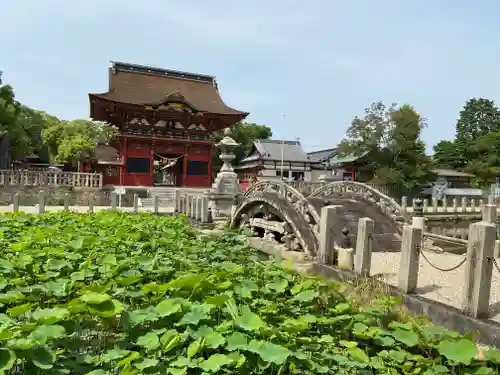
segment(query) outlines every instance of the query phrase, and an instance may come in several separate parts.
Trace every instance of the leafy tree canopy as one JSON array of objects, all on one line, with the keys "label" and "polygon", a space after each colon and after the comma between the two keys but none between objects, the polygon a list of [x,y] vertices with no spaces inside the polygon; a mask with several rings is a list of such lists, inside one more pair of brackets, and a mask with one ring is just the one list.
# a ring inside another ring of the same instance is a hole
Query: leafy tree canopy
[{"label": "leafy tree canopy", "polygon": [[496,132],[500,131],[500,110],[495,106],[494,101],[482,98],[473,98],[466,102],[460,114],[456,127],[456,141],[466,144],[474,141],[479,137],[484,136],[491,132]]},{"label": "leafy tree canopy", "polygon": [[107,143],[117,131],[116,127],[104,123],[86,120],[60,121],[54,118],[47,125],[42,134],[43,140],[49,148],[51,154],[55,161],[61,163],[76,164],[81,158],[91,154],[92,150],[100,143]]},{"label": "leafy tree canopy", "polygon": [[[235,159],[233,163],[235,165],[239,164],[241,160],[249,154],[252,148],[254,141],[258,139],[268,139],[272,137],[272,130],[267,126],[253,123],[241,122],[235,125],[232,129],[231,137],[240,145],[235,151]],[[217,172],[222,164],[219,158],[219,150],[213,154],[212,165],[212,170]],[[224,137],[223,132],[218,132],[214,137],[216,143]]]},{"label": "leafy tree canopy", "polygon": [[420,138],[421,131],[426,125],[425,119],[420,116],[413,107],[407,104],[400,106],[394,104],[387,106],[380,102],[376,102],[366,109],[363,118],[355,117],[347,131],[346,136],[338,147],[341,154],[351,154],[360,155],[366,152],[370,152],[370,159],[374,173],[374,180],[391,188],[399,190],[420,187],[426,184],[431,176],[430,169],[430,160],[425,154],[425,144]]},{"label": "leafy tree canopy", "polygon": [[443,140],[438,143],[433,147],[434,151],[433,161],[435,165],[444,168],[459,169],[463,169],[467,164],[467,160],[465,150],[466,146],[459,142],[455,141]]},{"label": "leafy tree canopy", "polygon": [[496,177],[500,177],[500,111],[493,101],[485,98],[474,98],[467,101],[461,111],[457,122],[455,139],[452,141],[442,141],[434,146],[434,163],[437,165],[447,166],[455,169],[462,169],[476,175],[478,185],[483,186],[495,181]]}]

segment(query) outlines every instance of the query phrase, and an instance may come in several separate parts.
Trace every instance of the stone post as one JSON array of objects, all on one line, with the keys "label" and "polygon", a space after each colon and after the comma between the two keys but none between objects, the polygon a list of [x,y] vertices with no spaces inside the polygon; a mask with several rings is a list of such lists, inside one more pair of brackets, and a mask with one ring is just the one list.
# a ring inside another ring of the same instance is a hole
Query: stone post
[{"label": "stone post", "polygon": [[479,203],[480,211],[482,212],[484,204],[484,200],[483,199],[479,199]]},{"label": "stone post", "polygon": [[428,213],[429,209],[428,211],[428,199],[424,199],[423,201],[423,205],[422,207],[424,215],[427,213]]},{"label": "stone post", "polygon": [[416,290],[418,282],[419,259],[419,255],[422,239],[422,229],[413,226],[405,225],[403,229],[403,234],[400,267],[398,278],[398,288],[406,294],[413,294]]},{"label": "stone post", "polygon": [[201,198],[200,196],[196,196],[195,195],[194,200],[195,212],[194,217],[198,222],[201,218],[200,212],[201,210]]},{"label": "stone post", "polygon": [[185,217],[189,217],[189,196],[190,195],[186,194],[184,196],[184,209],[183,213],[187,216]]},{"label": "stone post", "polygon": [[110,204],[111,210],[116,210],[117,204],[117,194],[115,192],[111,192],[110,195]]},{"label": "stone post", "polygon": [[486,222],[478,222],[470,225],[469,230],[469,236],[467,252],[467,260],[466,265],[462,304],[463,312],[475,318],[482,318],[488,316],[489,302],[491,287],[493,260],[496,236],[496,225]]},{"label": "stone post", "polygon": [[139,211],[139,199],[138,194],[134,194],[133,197],[133,211],[134,213],[138,213]]},{"label": "stone post", "polygon": [[88,199],[88,213],[93,213],[94,211],[94,199],[93,194],[89,194]]},{"label": "stone post", "polygon": [[158,195],[154,195],[153,198],[153,212],[154,214],[158,214],[159,212],[159,199]]},{"label": "stone post", "polygon": [[180,189],[175,189],[174,194],[174,212],[180,212],[181,210],[181,193]]},{"label": "stone post", "polygon": [[369,277],[370,273],[372,255],[373,241],[374,221],[370,218],[365,217],[360,219],[358,223],[358,229],[357,236],[355,257],[354,264],[354,268],[355,272],[363,276]]},{"label": "stone post", "polygon": [[190,216],[191,218],[195,218],[196,214],[196,196],[192,195],[191,197],[190,195]]},{"label": "stone post", "polygon": [[18,212],[19,210],[19,193],[15,193],[13,196],[13,204],[12,202],[13,208],[13,212]]},{"label": "stone post", "polygon": [[71,195],[69,193],[65,193],[64,198],[64,209],[65,211],[69,211],[71,199]]},{"label": "stone post", "polygon": [[45,193],[42,189],[39,193],[38,198],[38,213],[41,214],[45,212]]},{"label": "stone post", "polygon": [[202,198],[201,205],[201,223],[205,223],[207,222],[208,210],[208,197],[204,195]]},{"label": "stone post", "polygon": [[325,206],[321,208],[319,229],[318,253],[320,262],[327,265],[334,265],[335,260],[334,235],[334,228],[336,219],[338,219],[337,212],[337,207],[333,206]]},{"label": "stone post", "polygon": [[190,218],[191,216],[191,197],[190,195],[186,195],[186,217]]},{"label": "stone post", "polygon": [[435,197],[433,197],[432,200],[432,212],[435,213],[439,210],[437,210],[438,206],[438,199]]},{"label": "stone post", "polygon": [[497,217],[497,209],[496,205],[488,204],[484,205],[483,204],[482,217],[482,221],[490,223],[496,223]]},{"label": "stone post", "polygon": [[457,207],[458,205],[457,198],[453,198],[452,203],[452,211],[453,213],[457,213]]},{"label": "stone post", "polygon": [[474,213],[476,212],[476,200],[473,198],[472,197],[470,204],[471,208],[471,212]]},{"label": "stone post", "polygon": [[401,207],[403,212],[406,213],[407,211],[408,202],[408,198],[405,196],[404,195],[401,199]]},{"label": "stone post", "polygon": [[461,212],[463,213],[467,213],[467,197],[462,197],[461,200]]}]

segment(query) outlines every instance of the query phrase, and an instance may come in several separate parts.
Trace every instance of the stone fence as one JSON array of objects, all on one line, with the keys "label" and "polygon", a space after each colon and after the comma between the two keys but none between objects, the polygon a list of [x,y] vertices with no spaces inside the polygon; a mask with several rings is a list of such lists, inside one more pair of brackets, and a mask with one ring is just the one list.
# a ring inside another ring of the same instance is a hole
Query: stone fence
[{"label": "stone fence", "polygon": [[[497,239],[497,229],[496,225],[497,215],[496,205],[485,204],[482,213],[482,221],[470,224],[468,240],[458,239],[425,232],[425,220],[422,210],[417,207],[416,212],[411,225],[407,224],[403,228],[399,267],[397,279],[397,287],[405,294],[417,294],[417,286],[419,275],[419,266],[422,259],[428,260],[423,250],[430,250],[425,247],[425,239],[432,239],[452,242],[467,249],[466,255],[459,264],[449,269],[436,268],[443,272],[453,271],[459,267],[465,266],[461,303],[461,311],[467,315],[477,318],[483,318],[488,316],[493,269],[500,271],[500,267],[496,260],[500,255],[500,243]],[[334,245],[334,235],[335,221],[337,217],[336,206],[327,206],[322,208],[320,220],[318,261],[323,264],[353,271],[360,276],[369,276],[372,263],[372,258],[374,227],[374,221],[369,218],[363,218],[359,220],[355,249],[351,245],[348,229],[343,230],[343,243]]]},{"label": "stone fence", "polygon": [[102,188],[103,184],[103,175],[99,173],[91,173],[69,172],[55,171],[11,170],[0,170],[0,186],[8,185],[23,186],[57,186],[88,188]]},{"label": "stone fence", "polygon": [[41,214],[45,212],[54,212],[68,210],[80,213],[89,213],[106,210],[119,210],[125,212],[150,212],[154,214],[177,214],[182,213],[192,220],[205,224],[213,222],[212,210],[209,206],[209,200],[207,196],[195,193],[191,194],[181,194],[181,189],[175,189],[171,195],[167,196],[154,196],[151,200],[151,205],[145,206],[141,204],[141,199],[138,194],[134,194],[132,207],[120,207],[118,196],[115,192],[110,193],[109,200],[109,205],[103,206],[94,205],[94,199],[89,199],[87,205],[81,205],[77,206],[71,205],[71,194],[65,193],[62,206],[53,206],[47,205],[47,197],[44,191],[41,191],[38,196],[38,203],[33,206],[20,206],[20,193],[13,194],[12,203],[8,206],[2,208],[1,212],[25,212],[31,214]]},{"label": "stone fence", "polygon": [[[435,198],[430,200],[426,199],[421,200],[420,198],[412,199],[410,204],[408,197],[402,197],[400,204],[404,212],[411,213],[415,211],[416,207],[421,201],[424,215],[433,214],[476,214],[481,213],[484,205],[484,199],[475,199],[466,197],[454,198],[449,206],[445,200],[441,203]],[[492,204],[495,198],[491,195],[488,199],[488,204]]]}]

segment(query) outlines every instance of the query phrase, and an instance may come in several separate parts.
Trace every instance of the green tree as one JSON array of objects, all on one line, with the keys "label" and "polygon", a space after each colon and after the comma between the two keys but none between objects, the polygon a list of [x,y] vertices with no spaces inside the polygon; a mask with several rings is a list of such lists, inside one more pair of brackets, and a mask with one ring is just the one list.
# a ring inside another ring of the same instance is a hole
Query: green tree
[{"label": "green tree", "polygon": [[58,121],[58,119],[42,111],[40,111],[21,105],[19,114],[16,121],[16,125],[18,129],[22,130],[23,138],[23,155],[18,156],[23,157],[33,154],[37,155],[43,162],[50,162],[50,156],[47,145],[43,141],[42,133],[44,129],[50,126],[54,122]]},{"label": "green tree", "polygon": [[90,155],[92,151],[100,142],[107,143],[116,134],[117,130],[114,126],[98,122],[87,120],[59,121],[56,119],[52,118],[53,121],[43,130],[42,135],[43,139],[55,161],[61,163],[66,163],[74,165],[85,156]]},{"label": "green tree", "polygon": [[420,116],[412,106],[406,104],[399,107],[394,104],[388,107],[381,102],[376,102],[366,109],[363,118],[356,117],[347,130],[346,137],[339,146],[340,154],[349,154],[360,155],[366,152],[370,152],[370,158],[371,166],[374,171],[374,182],[386,185],[394,192],[400,192],[405,190],[424,187],[433,176],[430,170],[430,158],[425,155],[425,143],[420,139],[421,131],[426,125],[425,119]]},{"label": "green tree", "polygon": [[470,144],[470,148],[475,156],[473,160],[470,160],[465,169],[466,171],[476,175],[476,181],[479,186],[485,186],[495,181],[496,177],[500,177],[500,132],[490,132],[481,136]]},{"label": "green tree", "polygon": [[434,151],[433,162],[436,167],[445,167],[453,169],[462,169],[466,166],[468,162],[465,151],[467,147],[461,142],[455,141],[443,140],[438,143],[433,147]]},{"label": "green tree", "polygon": [[11,154],[12,158],[16,159],[17,158],[24,153],[26,138],[24,132],[20,129],[16,127],[16,123],[20,110],[20,104],[15,99],[14,89],[9,85],[2,84],[0,79],[0,135],[4,136],[6,135],[10,138]]},{"label": "green tree", "polygon": [[388,107],[381,102],[373,102],[370,107],[365,109],[364,117],[362,118],[356,116],[351,123],[346,132],[346,136],[341,142],[338,148],[339,154],[349,154],[360,155],[366,152],[371,152],[378,154],[389,144],[391,135],[390,135],[392,127],[391,120],[391,114],[396,107],[395,103]]},{"label": "green tree", "polygon": [[[235,158],[233,165],[239,164],[241,160],[247,156],[251,150],[254,142],[257,139],[268,139],[272,137],[272,130],[267,126],[253,123],[239,122],[232,129],[231,137],[240,145],[235,151]],[[212,164],[212,172],[218,172],[222,164],[221,160],[219,158],[220,153],[218,149],[213,153]],[[219,142],[224,136],[223,131],[214,134],[214,139],[215,143]]]},{"label": "green tree", "polygon": [[[456,136],[455,140],[465,146],[469,146],[473,143],[480,137],[484,136],[491,132],[496,132],[500,131],[500,110],[495,106],[494,101],[482,98],[472,98],[466,102],[460,114],[456,127]],[[473,148],[465,147],[465,157],[467,161],[471,161],[475,159],[476,155],[474,154],[475,150]]]},{"label": "green tree", "polygon": [[14,160],[19,160],[32,154],[37,154],[43,161],[48,161],[48,154],[45,146],[43,143],[41,134],[51,116],[43,112],[32,109],[16,101],[13,88],[8,85],[1,85],[0,79],[0,134],[6,135],[10,138],[11,155]]},{"label": "green tree", "polygon": [[492,182],[500,175],[500,161],[499,157],[500,147],[500,110],[495,105],[493,101],[485,98],[474,98],[467,101],[461,111],[456,126],[456,133],[454,141],[440,141],[434,148],[434,164],[446,166],[456,169],[463,169],[476,175],[478,184],[482,186]]}]

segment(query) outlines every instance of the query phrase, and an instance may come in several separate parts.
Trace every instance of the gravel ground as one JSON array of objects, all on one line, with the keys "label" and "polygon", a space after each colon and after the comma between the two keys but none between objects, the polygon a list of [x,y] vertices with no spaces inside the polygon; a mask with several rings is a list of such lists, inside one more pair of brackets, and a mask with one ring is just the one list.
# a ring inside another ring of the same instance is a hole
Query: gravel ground
[{"label": "gravel ground", "polygon": [[[439,271],[428,264],[426,260],[420,257],[418,287],[417,293],[422,296],[460,309],[462,298],[462,287],[465,282],[465,264],[455,270],[447,272]],[[379,275],[382,280],[392,285],[397,286],[397,282],[400,259],[400,252],[377,252],[372,254],[371,276]],[[490,318],[500,323],[500,274],[493,265],[492,280],[490,298]],[[444,269],[453,267],[462,261],[465,255],[459,255],[447,253],[437,253],[430,251],[425,251],[425,254],[429,261],[436,266]]]}]

